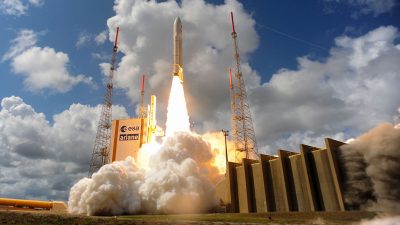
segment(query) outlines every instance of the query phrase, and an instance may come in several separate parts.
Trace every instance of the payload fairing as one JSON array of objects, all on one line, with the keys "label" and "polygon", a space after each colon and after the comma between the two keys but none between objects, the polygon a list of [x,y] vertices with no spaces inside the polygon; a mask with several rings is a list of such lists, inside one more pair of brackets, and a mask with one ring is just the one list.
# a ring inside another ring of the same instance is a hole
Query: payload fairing
[{"label": "payload fairing", "polygon": [[173,54],[174,61],[173,68],[173,76],[178,76],[182,84],[183,82],[183,70],[182,65],[183,67],[182,56],[182,25],[181,21],[179,17],[177,17],[174,22],[173,35],[173,43],[174,47]]}]

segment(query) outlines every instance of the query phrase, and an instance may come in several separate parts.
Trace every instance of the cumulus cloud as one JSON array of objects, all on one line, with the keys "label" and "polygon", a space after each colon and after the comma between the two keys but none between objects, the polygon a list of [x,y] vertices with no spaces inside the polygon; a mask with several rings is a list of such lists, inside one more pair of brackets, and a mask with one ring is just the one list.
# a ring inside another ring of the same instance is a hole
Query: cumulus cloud
[{"label": "cumulus cloud", "polygon": [[375,17],[381,14],[389,12],[399,4],[394,0],[324,0],[325,2],[329,2],[346,4],[352,7],[357,9],[357,11],[352,14],[353,17],[357,17],[362,14],[373,14]]},{"label": "cumulus cloud", "polygon": [[[392,122],[393,116],[397,115],[396,110],[400,104],[400,100],[396,97],[400,94],[397,84],[400,80],[399,65],[396,61],[400,58],[400,52],[399,45],[394,41],[399,34],[397,28],[390,26],[375,29],[360,37],[341,36],[335,39],[336,46],[330,50],[330,54],[326,59],[319,61],[310,59],[306,56],[298,59],[298,70],[292,70],[282,69],[272,76],[270,81],[261,85],[250,92],[251,103],[255,117],[255,124],[261,146],[271,142],[271,150],[280,147],[273,143],[282,143],[300,134],[305,141],[304,134],[309,133],[311,137],[326,136],[336,137],[340,140],[345,140],[352,136],[353,137],[373,127],[380,122],[385,121]],[[289,142],[281,147],[289,146]],[[322,146],[322,137],[319,142]]]},{"label": "cumulus cloud", "polygon": [[[100,105],[94,107],[78,104],[73,104],[67,109],[60,113],[54,115],[51,123],[43,113],[36,112],[33,107],[27,104],[20,97],[12,96],[1,99],[0,122],[0,169],[2,175],[0,179],[0,195],[10,197],[44,199],[56,199],[67,200],[68,190],[75,181],[87,175],[88,167],[97,125],[101,109]],[[126,109],[120,106],[114,106],[113,111],[114,118],[127,118]]]},{"label": "cumulus cloud", "polygon": [[0,12],[6,15],[10,15],[17,16],[25,15],[30,6],[40,6],[44,4],[44,1],[42,0],[27,0],[29,1],[24,4],[24,1],[18,0],[2,0],[0,3]]},{"label": "cumulus cloud", "polygon": [[81,75],[73,76],[66,70],[69,62],[69,58],[67,54],[63,52],[56,52],[53,48],[47,47],[42,48],[40,47],[32,47],[13,58],[12,64],[11,64],[14,72],[25,77],[24,84],[30,91],[50,90],[56,92],[64,93],[68,91],[77,84],[82,82],[93,86],[92,78]]},{"label": "cumulus cloud", "polygon": [[57,92],[64,93],[70,90],[71,88],[79,83],[85,83],[93,87],[95,87],[92,77],[88,77],[80,74],[75,76],[69,73],[67,69],[69,61],[69,58],[67,54],[63,52],[56,52],[56,50],[50,47],[44,47],[44,48],[36,46],[38,36],[40,33],[27,29],[21,29],[16,38],[10,41],[11,48],[2,56],[2,61],[9,60],[11,61],[11,65],[14,72],[23,76],[24,78],[24,84],[27,89],[34,92],[45,90],[49,90],[53,92]]},{"label": "cumulus cloud", "polygon": [[10,47],[8,51],[3,55],[2,60],[3,61],[9,60],[10,59],[20,54],[24,51],[36,45],[38,33],[34,32],[33,30],[25,29],[21,29],[18,34],[16,38],[10,41]]}]

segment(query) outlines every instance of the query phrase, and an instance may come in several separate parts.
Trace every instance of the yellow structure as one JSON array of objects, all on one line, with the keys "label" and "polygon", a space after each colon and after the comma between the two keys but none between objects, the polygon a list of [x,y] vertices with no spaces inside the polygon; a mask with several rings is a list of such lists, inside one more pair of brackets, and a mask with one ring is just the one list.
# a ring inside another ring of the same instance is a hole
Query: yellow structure
[{"label": "yellow structure", "polygon": [[113,120],[111,129],[110,156],[110,162],[124,160],[127,156],[131,156],[136,158],[137,153],[143,144],[147,142],[147,119],[135,118],[125,119]]},{"label": "yellow structure", "polygon": [[0,209],[11,210],[44,210],[49,211],[53,213],[67,213],[67,206],[64,202],[58,201],[46,201],[30,200],[14,199],[4,198],[0,198]]},{"label": "yellow structure", "polygon": [[111,132],[110,151],[110,162],[124,160],[128,156],[132,156],[133,158],[137,158],[137,154],[142,145],[153,141],[158,134],[158,128],[156,124],[156,96],[152,94],[151,99],[151,103],[149,107],[147,118],[134,118],[114,120],[112,122]]},{"label": "yellow structure", "polygon": [[154,141],[156,130],[157,129],[156,124],[156,96],[154,95],[151,96],[151,101],[148,112],[148,131],[147,142],[149,143]]}]

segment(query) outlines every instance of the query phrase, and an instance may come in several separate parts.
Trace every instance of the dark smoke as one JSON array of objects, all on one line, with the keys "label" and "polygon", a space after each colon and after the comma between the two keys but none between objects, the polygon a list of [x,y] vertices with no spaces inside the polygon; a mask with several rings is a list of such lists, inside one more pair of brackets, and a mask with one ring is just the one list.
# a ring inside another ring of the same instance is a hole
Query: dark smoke
[{"label": "dark smoke", "polygon": [[373,188],[371,180],[366,171],[367,164],[363,156],[360,152],[349,150],[348,149],[349,146],[343,146],[342,149],[343,149],[338,156],[338,160],[340,165],[342,165],[342,171],[341,175],[343,179],[343,191],[344,199],[345,203],[349,209],[353,210],[357,210],[364,209],[365,207],[371,199],[374,199],[373,192]]},{"label": "dark smoke", "polygon": [[345,205],[350,209],[355,209],[379,211],[391,211],[400,212],[400,129],[393,128],[393,125],[384,123],[379,125],[368,132],[362,135],[354,141],[347,145],[343,145],[339,154],[339,163],[342,170]]}]

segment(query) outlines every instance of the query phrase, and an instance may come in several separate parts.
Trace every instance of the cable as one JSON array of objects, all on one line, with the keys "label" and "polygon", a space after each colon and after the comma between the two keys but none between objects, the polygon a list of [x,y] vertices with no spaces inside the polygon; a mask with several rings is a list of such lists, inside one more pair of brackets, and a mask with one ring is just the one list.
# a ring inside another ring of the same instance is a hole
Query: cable
[{"label": "cable", "polygon": [[275,29],[271,27],[262,24],[258,24],[259,26],[268,30],[276,33],[286,37],[293,40],[301,42],[310,46],[318,48],[325,51],[329,51],[330,50],[320,45],[316,44],[310,42],[293,36],[283,32]]}]

